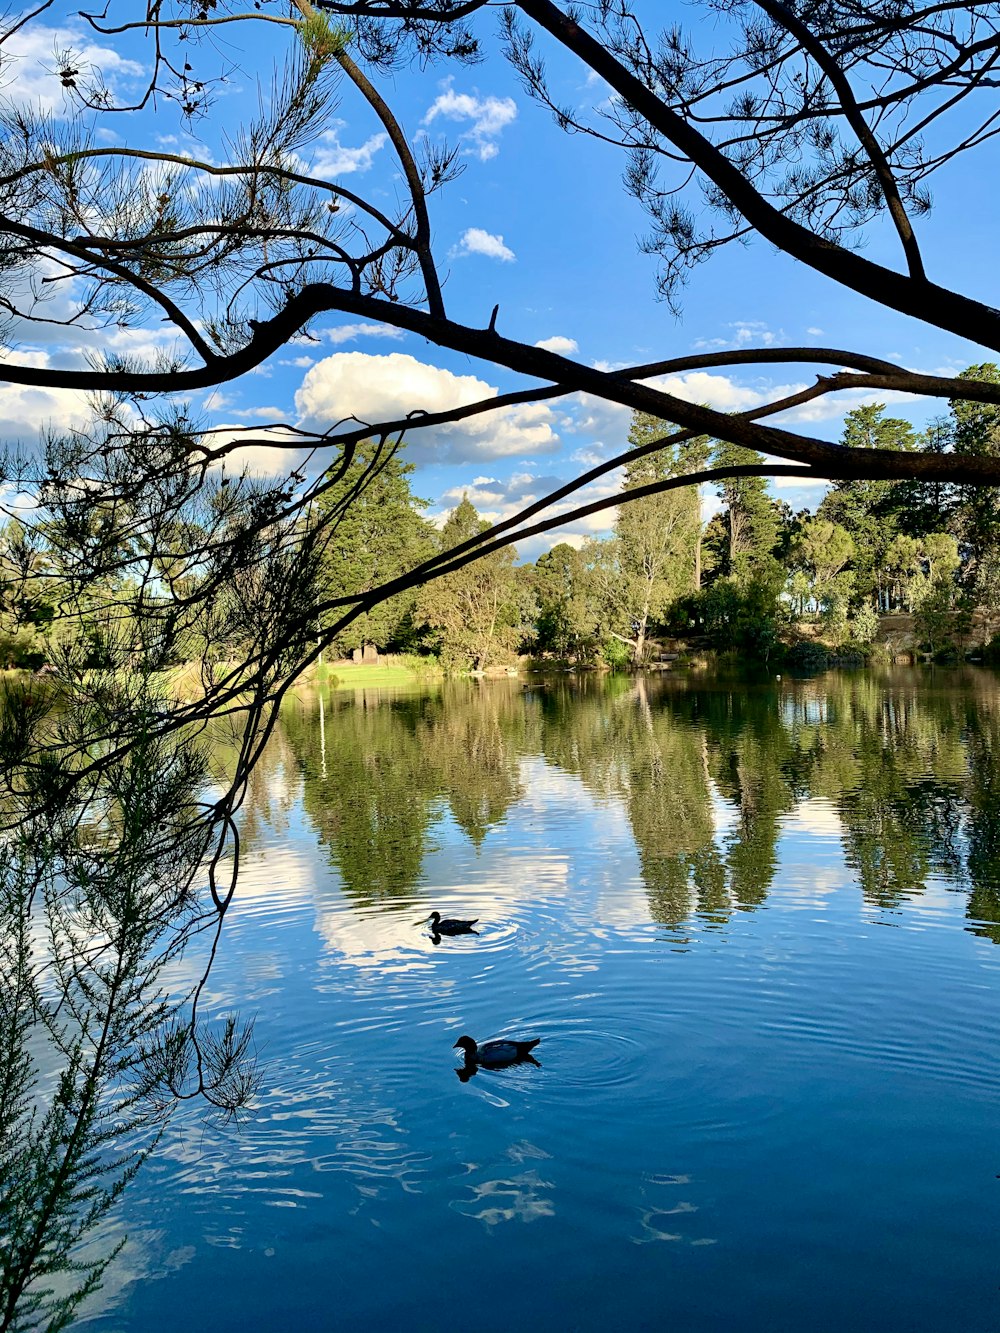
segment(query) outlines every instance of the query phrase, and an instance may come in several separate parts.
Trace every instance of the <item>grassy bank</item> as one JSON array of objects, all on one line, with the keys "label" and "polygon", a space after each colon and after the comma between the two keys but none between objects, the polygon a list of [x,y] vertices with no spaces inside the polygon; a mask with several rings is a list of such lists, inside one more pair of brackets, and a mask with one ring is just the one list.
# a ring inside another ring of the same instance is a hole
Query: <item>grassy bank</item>
[{"label": "grassy bank", "polygon": [[362,664],[349,661],[338,661],[317,667],[310,675],[313,684],[325,684],[331,688],[355,689],[353,688],[417,685],[430,680],[441,678],[443,674],[437,664],[431,660],[396,656],[388,656],[376,664]]}]

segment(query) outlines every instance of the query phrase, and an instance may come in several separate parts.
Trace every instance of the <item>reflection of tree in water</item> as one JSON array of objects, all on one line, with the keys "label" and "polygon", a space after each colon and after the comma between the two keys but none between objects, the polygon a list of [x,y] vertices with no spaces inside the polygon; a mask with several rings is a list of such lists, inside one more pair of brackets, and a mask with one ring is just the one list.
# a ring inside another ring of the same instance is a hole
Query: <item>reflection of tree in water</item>
[{"label": "reflection of tree in water", "polygon": [[307,696],[300,706],[284,708],[281,721],[289,744],[297,757],[303,781],[302,800],[306,813],[339,869],[346,892],[364,901],[405,894],[418,881],[435,814],[434,795],[427,782],[427,761],[418,732],[419,716],[433,701],[422,696],[386,697],[369,691],[355,700],[351,696],[331,694],[325,702],[321,723],[316,698]]},{"label": "reflection of tree in water", "polygon": [[422,716],[421,737],[440,792],[447,801],[454,819],[478,849],[490,829],[503,821],[509,809],[523,795],[518,759],[526,751],[526,732],[530,719],[524,708],[522,689],[517,681],[505,680],[484,685],[478,681],[470,694],[446,688],[438,698],[436,710]]},{"label": "reflection of tree in water", "polygon": [[629,817],[653,918],[675,927],[697,910],[713,920],[725,920],[730,909],[722,861],[715,842],[704,733],[691,719],[660,706],[658,686],[642,678],[632,682],[618,678],[606,688],[601,681],[559,682],[540,691],[543,752],[546,758],[578,777],[600,800],[621,799]]},{"label": "reflection of tree in water", "polygon": [[702,733],[684,719],[652,707],[644,681],[638,681],[632,707],[618,712],[622,726],[616,738],[621,745],[619,770],[624,776],[624,796],[654,919],[676,927],[696,911],[715,923],[727,920],[730,909],[723,864],[715,843],[706,752]]},{"label": "reflection of tree in water", "polygon": [[894,908],[912,894],[922,892],[929,874],[952,875],[961,859],[957,812],[965,766],[958,717],[950,698],[917,691],[918,678],[886,688],[884,683],[870,677],[845,677],[824,681],[829,702],[829,722],[823,746],[834,762],[819,762],[813,789],[830,799],[843,824],[847,862],[856,870],[864,896],[879,907]]},{"label": "reflection of tree in water", "polygon": [[969,779],[968,784],[968,869],[972,887],[968,911],[970,917],[983,924],[973,929],[1000,944],[1000,716],[996,713],[973,712],[970,708],[968,728]]},{"label": "reflection of tree in water", "polygon": [[777,845],[781,818],[793,808],[799,796],[793,776],[796,766],[788,762],[795,747],[792,733],[782,724],[773,685],[760,690],[711,695],[702,708],[714,758],[712,773],[718,792],[738,811],[738,821],[726,838],[725,860],[729,875],[729,889],[736,906],[749,910],[765,901],[777,867]]},{"label": "reflection of tree in water", "polygon": [[282,716],[284,733],[303,775],[303,805],[340,873],[346,892],[363,901],[408,895],[419,881],[425,854],[433,845],[432,827],[446,809],[477,848],[520,796],[519,753],[523,747],[526,716],[518,683],[511,680],[480,691],[449,682],[423,695],[360,691],[354,696],[331,693],[322,699],[323,735],[319,736],[320,699],[306,697],[299,706],[286,707]]},{"label": "reflection of tree in water", "polygon": [[972,879],[971,917],[1000,924],[1000,744],[996,681],[986,673],[964,672],[956,688],[933,689],[919,673],[829,675],[818,680],[748,683],[672,676],[657,679],[570,677],[524,689],[518,682],[446,683],[423,695],[330,695],[325,702],[325,736],[320,746],[317,698],[309,697],[283,714],[284,742],[305,778],[304,803],[352,895],[362,900],[408,894],[418,882],[436,821],[448,811],[477,848],[522,794],[518,758],[536,753],[580,780],[599,801],[620,802],[628,815],[653,918],[674,927],[696,914],[721,926],[735,909],[751,910],[766,900],[776,873],[782,823],[804,799],[822,799],[839,818],[846,857],[867,900],[882,908],[897,908],[936,875],[951,883]]}]

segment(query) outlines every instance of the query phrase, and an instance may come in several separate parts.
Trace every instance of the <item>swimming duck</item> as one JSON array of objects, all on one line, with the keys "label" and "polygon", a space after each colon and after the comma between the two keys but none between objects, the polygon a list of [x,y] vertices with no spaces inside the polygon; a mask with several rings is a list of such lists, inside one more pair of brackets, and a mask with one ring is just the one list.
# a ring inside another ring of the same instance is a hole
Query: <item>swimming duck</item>
[{"label": "swimming duck", "polygon": [[531,1052],[540,1043],[540,1038],[525,1040],[503,1039],[492,1040],[479,1045],[469,1036],[463,1035],[454,1044],[454,1049],[462,1048],[466,1066],[479,1066],[491,1069],[503,1068],[518,1063],[527,1062],[538,1065]]},{"label": "swimming duck", "polygon": [[478,923],[478,918],[470,920],[454,919],[442,919],[439,912],[435,911],[430,914],[430,921],[432,933],[438,935],[453,935],[465,933],[479,934],[472,929]]}]

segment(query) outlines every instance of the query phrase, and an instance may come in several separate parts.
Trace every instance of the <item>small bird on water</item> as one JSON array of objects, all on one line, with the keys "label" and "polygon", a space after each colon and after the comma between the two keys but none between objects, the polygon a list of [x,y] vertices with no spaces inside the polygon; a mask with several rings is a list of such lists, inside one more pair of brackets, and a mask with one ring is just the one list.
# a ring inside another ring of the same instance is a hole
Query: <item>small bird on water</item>
[{"label": "small bird on water", "polygon": [[479,934],[472,928],[478,923],[478,918],[470,920],[442,918],[439,912],[433,911],[429,917],[432,933],[439,935],[454,935],[466,933]]},{"label": "small bird on water", "polygon": [[538,1066],[538,1062],[530,1052],[540,1043],[540,1038],[526,1040],[504,1039],[491,1040],[479,1045],[469,1036],[463,1035],[454,1044],[454,1049],[463,1049],[466,1067],[475,1066],[491,1069],[504,1068],[518,1063],[527,1062]]}]

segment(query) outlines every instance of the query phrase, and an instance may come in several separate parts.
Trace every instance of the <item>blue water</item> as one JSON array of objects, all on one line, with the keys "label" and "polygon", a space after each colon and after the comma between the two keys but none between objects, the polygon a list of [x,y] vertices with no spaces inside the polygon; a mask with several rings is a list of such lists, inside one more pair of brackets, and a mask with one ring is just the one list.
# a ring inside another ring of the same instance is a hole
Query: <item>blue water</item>
[{"label": "blue water", "polygon": [[[339,1329],[394,1330],[744,1330],[748,1333],[985,1330],[1000,1328],[1000,955],[996,925],[975,912],[996,895],[993,849],[1000,693],[991,677],[911,676],[736,686],[721,683],[459,687],[427,696],[328,696],[304,695],[274,739],[246,812],[247,862],[207,992],[210,1011],[254,1016],[263,1081],[255,1113],[235,1132],[184,1107],[121,1204],[112,1233],[129,1237],[90,1316],[100,1331]],[[459,1080],[453,1043],[459,1034],[540,1036],[539,1063]],[[419,922],[431,911],[480,917],[481,934],[434,942]]]}]

